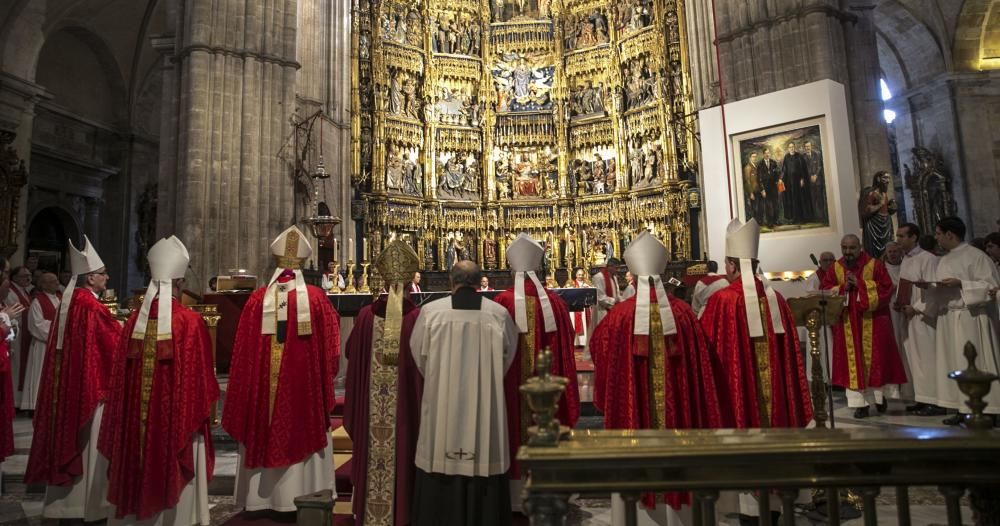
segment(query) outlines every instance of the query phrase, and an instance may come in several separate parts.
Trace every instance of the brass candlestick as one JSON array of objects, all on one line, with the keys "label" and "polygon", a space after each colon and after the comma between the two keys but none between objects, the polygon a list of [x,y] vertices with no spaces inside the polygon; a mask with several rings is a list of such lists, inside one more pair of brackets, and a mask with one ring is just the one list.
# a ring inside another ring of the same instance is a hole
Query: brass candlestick
[{"label": "brass candlestick", "polygon": [[342,292],[342,290],[338,283],[340,278],[340,263],[334,263],[334,268],[331,276],[333,280],[331,284],[331,288],[328,292],[331,294],[338,294]]},{"label": "brass candlestick", "polygon": [[346,294],[353,294],[357,292],[354,285],[354,271],[355,265],[353,261],[349,259],[347,265],[347,280],[346,278],[347,286],[343,292]]},{"label": "brass candlestick", "polygon": [[371,264],[367,261],[363,261],[361,264],[362,268],[361,283],[360,287],[357,292],[360,293],[366,293],[370,292],[369,288],[369,284],[368,269]]},{"label": "brass candlestick", "polygon": [[997,375],[980,370],[975,364],[975,360],[978,354],[972,342],[967,342],[963,353],[968,363],[968,367],[964,370],[953,371],[947,375],[957,382],[961,392],[970,398],[965,404],[973,412],[964,416],[965,426],[971,429],[988,430],[993,428],[993,418],[984,414],[984,410],[988,404],[984,399],[989,393],[993,382],[997,380]]}]

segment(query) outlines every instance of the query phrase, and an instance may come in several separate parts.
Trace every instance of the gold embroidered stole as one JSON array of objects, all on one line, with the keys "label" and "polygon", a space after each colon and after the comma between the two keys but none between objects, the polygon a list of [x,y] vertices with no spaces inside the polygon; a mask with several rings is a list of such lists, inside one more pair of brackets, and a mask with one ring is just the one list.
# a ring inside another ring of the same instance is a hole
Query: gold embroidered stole
[{"label": "gold embroidered stole", "polygon": [[156,361],[157,341],[157,320],[152,318],[148,320],[143,342],[143,347],[141,357],[141,379],[140,412],[139,456],[141,461],[144,451],[149,413],[149,406],[152,392],[154,371]]},{"label": "gold embroidered stole", "polygon": [[648,351],[649,391],[650,429],[663,429],[665,424],[665,386],[666,348],[659,308],[657,304],[651,304],[649,311],[649,347]]},{"label": "gold embroidered stole", "polygon": [[[278,334],[274,334],[270,336],[270,356],[269,379],[269,401],[268,417],[269,424],[272,419],[280,375],[284,347],[284,343],[278,340]],[[275,322],[276,332],[280,331],[281,329],[277,321],[277,311],[280,309],[275,309]],[[274,293],[276,296],[275,301],[277,305],[280,287],[275,287]],[[286,326],[286,339],[288,333]]]},{"label": "gold embroidered stole", "polygon": [[757,389],[758,407],[760,415],[760,427],[765,428],[770,427],[770,416],[772,412],[772,381],[770,365],[770,346],[768,337],[770,321],[769,305],[765,295],[758,298],[764,333],[761,337],[751,338],[756,368],[755,372]]},{"label": "gold embroidered stole", "polygon": [[[875,259],[871,258],[863,268],[861,278],[865,285],[869,303],[869,308],[861,314],[862,360],[862,371],[867,387],[872,358],[873,330],[872,315],[878,301],[878,290],[873,278],[875,263]],[[847,319],[842,323],[844,334],[848,367],[850,390],[861,390],[859,377],[853,326],[849,308],[845,310],[844,315]],[[838,262],[834,267],[838,285],[846,285],[846,269]]]},{"label": "gold embroidered stole", "polygon": [[394,503],[396,468],[396,425],[398,370],[397,366],[401,325],[400,320],[389,320],[374,316],[369,375],[368,450],[365,498],[364,524],[372,526],[392,526],[394,519]]},{"label": "gold embroidered stole", "polygon": [[[521,354],[520,358],[521,374],[519,385],[523,385],[528,379],[534,375],[536,347],[536,306],[537,298],[527,297],[525,303],[527,318],[527,332],[519,335]],[[528,430],[531,425],[531,411],[528,406],[526,397],[520,396],[520,436],[521,444],[527,444]]]}]

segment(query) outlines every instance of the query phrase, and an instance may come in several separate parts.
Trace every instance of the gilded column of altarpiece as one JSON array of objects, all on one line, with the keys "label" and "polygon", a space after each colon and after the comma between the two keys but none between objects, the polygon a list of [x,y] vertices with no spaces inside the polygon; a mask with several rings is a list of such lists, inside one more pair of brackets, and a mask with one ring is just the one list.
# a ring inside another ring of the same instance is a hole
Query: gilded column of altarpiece
[{"label": "gilded column of altarpiece", "polygon": [[394,238],[409,239],[427,270],[444,270],[460,259],[473,259],[488,269],[504,268],[503,252],[517,233],[525,230],[546,243],[548,268],[587,267],[618,255],[639,228],[650,228],[670,249],[675,260],[691,258],[691,212],[696,156],[687,64],[682,2],[675,0],[469,0],[381,1],[355,0],[352,47],[353,91],[352,183],[365,200],[364,226],[372,255]]}]

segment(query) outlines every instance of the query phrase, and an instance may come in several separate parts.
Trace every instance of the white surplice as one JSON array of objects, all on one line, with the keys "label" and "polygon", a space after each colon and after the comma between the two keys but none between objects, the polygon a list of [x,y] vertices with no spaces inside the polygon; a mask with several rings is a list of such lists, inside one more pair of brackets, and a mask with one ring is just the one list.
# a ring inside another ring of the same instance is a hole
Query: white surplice
[{"label": "white surplice", "polygon": [[245,449],[241,444],[239,449],[238,468],[234,492],[236,505],[250,511],[272,510],[280,512],[293,512],[297,510],[293,500],[297,497],[332,489],[334,501],[337,497],[333,464],[333,452],[330,434],[327,432],[327,442],[324,448],[313,453],[301,462],[277,468],[247,468],[244,463]]},{"label": "white surplice", "polygon": [[[699,319],[702,315],[707,305],[708,299],[717,292],[724,289],[730,285],[729,279],[724,278],[716,280],[709,284],[699,280],[695,285],[692,295],[692,308]],[[714,273],[708,273],[709,277],[719,275]]]},{"label": "white surplice", "polygon": [[[909,366],[909,373],[915,401],[926,404],[936,404],[938,399],[937,394],[938,373],[936,350],[936,329],[937,313],[928,308],[925,291],[913,285],[910,294],[910,305],[917,313],[906,322],[901,348],[904,350]],[[932,253],[915,246],[910,252],[906,254],[900,268],[900,279],[906,280],[912,283],[934,281],[939,258]]]},{"label": "white surplice", "polygon": [[599,272],[592,277],[592,284],[596,288],[597,298],[597,302],[593,307],[590,324],[590,333],[592,334],[594,330],[600,322],[621,299],[621,293],[617,281],[614,276],[610,278],[612,295],[607,295],[605,278],[603,272]]},{"label": "white surplice", "polygon": [[[930,294],[938,314],[936,335],[937,351],[937,405],[965,412],[970,411],[965,404],[967,397],[960,392],[957,383],[947,377],[947,372],[967,369],[968,363],[963,353],[967,341],[971,342],[977,350],[976,366],[983,371],[995,374],[1000,373],[996,357],[1000,351],[1000,341],[998,337],[997,306],[996,300],[988,297],[987,291],[1000,286],[1000,271],[987,254],[963,242],[939,260],[935,275],[937,281],[952,278],[961,280],[961,287],[939,287],[932,289]],[[988,404],[985,413],[1000,414],[1000,389],[993,388],[985,399]]]},{"label": "white surplice", "polygon": [[506,473],[510,464],[504,386],[504,376],[516,354],[519,332],[517,326],[504,307],[483,297],[480,310],[452,309],[452,298],[448,297],[428,303],[422,307],[411,336],[410,345],[416,366],[424,378],[424,384],[415,465],[424,472],[451,475],[485,477]]},{"label": "white surplice", "polygon": [[[42,370],[50,328],[52,322],[45,319],[41,305],[38,300],[34,299],[31,304],[28,316],[28,330],[32,338],[26,364],[25,363],[24,385],[19,407],[23,410],[34,410],[37,396],[41,380]],[[60,299],[57,295],[46,293],[48,298],[58,311]]]}]

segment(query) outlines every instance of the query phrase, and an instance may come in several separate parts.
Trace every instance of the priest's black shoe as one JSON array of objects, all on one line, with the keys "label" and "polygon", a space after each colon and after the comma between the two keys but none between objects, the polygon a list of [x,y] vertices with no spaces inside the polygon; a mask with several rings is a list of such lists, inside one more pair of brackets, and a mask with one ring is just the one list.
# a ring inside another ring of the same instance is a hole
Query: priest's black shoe
[{"label": "priest's black shoe", "polygon": [[950,417],[943,420],[942,423],[946,425],[954,426],[958,425],[964,421],[964,417],[961,413],[957,413]]},{"label": "priest's black shoe", "polygon": [[888,401],[887,399],[883,399],[882,403],[877,403],[876,406],[878,413],[884,413],[887,411]]},{"label": "priest's black shoe", "polygon": [[870,415],[869,407],[861,407],[856,409],[854,413],[854,418],[859,419],[868,418]]},{"label": "priest's black shoe", "polygon": [[942,416],[947,414],[947,410],[943,408],[934,405],[926,404],[924,407],[914,413],[918,416]]},{"label": "priest's black shoe", "polygon": [[917,403],[905,407],[905,413],[917,413],[925,407],[926,407],[926,404],[918,402]]}]

